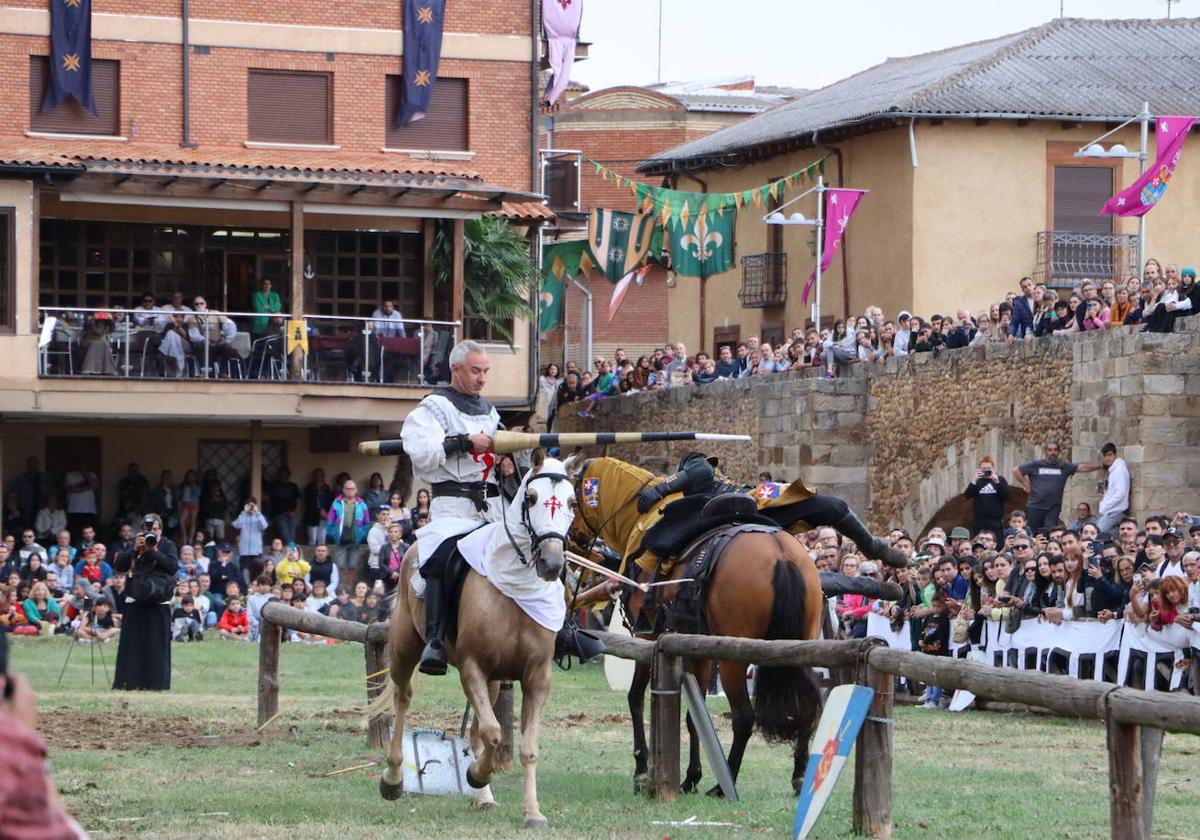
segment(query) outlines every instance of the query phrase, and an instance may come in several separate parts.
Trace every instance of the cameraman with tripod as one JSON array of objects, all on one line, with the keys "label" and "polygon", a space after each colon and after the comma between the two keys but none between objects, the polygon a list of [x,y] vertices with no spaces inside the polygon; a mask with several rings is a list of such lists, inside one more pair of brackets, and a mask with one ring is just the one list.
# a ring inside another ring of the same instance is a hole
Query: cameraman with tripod
[{"label": "cameraman with tripod", "polygon": [[142,530],[135,538],[132,546],[116,557],[114,567],[116,572],[127,572],[129,576],[123,591],[125,603],[113,685],[114,690],[170,690],[171,598],[179,563],[177,548],[171,540],[162,537],[162,521],[156,514],[149,514],[142,518]]}]

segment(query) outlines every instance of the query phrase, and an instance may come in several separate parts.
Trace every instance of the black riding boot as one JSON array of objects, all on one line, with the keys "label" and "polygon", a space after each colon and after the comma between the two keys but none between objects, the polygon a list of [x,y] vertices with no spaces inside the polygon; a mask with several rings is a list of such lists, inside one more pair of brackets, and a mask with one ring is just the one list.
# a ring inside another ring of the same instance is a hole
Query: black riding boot
[{"label": "black riding boot", "polygon": [[445,633],[445,619],[446,606],[444,594],[444,585],[441,575],[435,575],[425,579],[426,637],[426,644],[422,652],[418,670],[427,675],[438,676],[447,674],[447,660],[443,645]]},{"label": "black riding boot", "polygon": [[853,511],[849,511],[840,519],[831,526],[840,533],[854,542],[863,555],[872,560],[879,560],[892,567],[907,567],[910,563],[904,554],[893,548],[884,540],[874,536],[858,518]]}]

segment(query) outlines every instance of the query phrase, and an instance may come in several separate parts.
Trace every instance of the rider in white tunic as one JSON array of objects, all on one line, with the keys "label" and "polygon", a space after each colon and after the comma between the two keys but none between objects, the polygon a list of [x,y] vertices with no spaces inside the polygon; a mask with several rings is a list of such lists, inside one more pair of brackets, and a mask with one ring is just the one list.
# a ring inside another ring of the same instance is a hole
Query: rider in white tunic
[{"label": "rider in white tunic", "polygon": [[479,344],[469,340],[458,343],[450,352],[451,386],[435,388],[405,420],[401,435],[404,449],[412,461],[414,476],[430,485],[433,497],[429,524],[416,532],[420,573],[425,582],[426,644],[418,669],[424,673],[438,675],[446,673],[446,657],[443,647],[448,600],[453,596],[451,576],[447,574],[458,538],[489,522],[499,521],[503,514],[503,504],[496,476],[497,456],[492,452],[493,438],[500,424],[498,412],[482,395],[489,368],[487,353]]}]

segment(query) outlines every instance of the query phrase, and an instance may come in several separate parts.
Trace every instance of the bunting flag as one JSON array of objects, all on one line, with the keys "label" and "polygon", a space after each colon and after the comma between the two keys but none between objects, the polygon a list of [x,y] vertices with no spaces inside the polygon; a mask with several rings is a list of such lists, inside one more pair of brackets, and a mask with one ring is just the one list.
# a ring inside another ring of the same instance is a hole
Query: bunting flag
[{"label": "bunting flag", "polygon": [[1184,143],[1196,118],[1187,116],[1162,116],[1157,118],[1156,131],[1156,158],[1153,164],[1131,185],[1115,195],[1104,204],[1098,215],[1115,215],[1124,217],[1141,216],[1149,212],[1162,197],[1180,160]]},{"label": "bunting flag", "polygon": [[666,242],[671,254],[671,266],[676,275],[704,278],[727,271],[734,266],[734,250],[736,211],[732,209],[700,213],[694,217],[687,213],[685,207],[678,218],[668,219],[666,226]]},{"label": "bunting flag", "polygon": [[587,243],[596,265],[612,283],[616,283],[640,265],[648,254],[654,227],[654,220],[651,216],[604,209],[593,209],[589,215]]},{"label": "bunting flag", "polygon": [[[820,271],[825,272],[829,267],[838,248],[851,216],[866,191],[851,189],[825,189],[825,201],[823,240],[824,244]],[[803,288],[802,303],[807,303],[811,291],[816,282],[816,272],[814,268]]]},{"label": "bunting flag", "polygon": [[826,156],[793,173],[777,180],[751,189],[733,193],[700,193],[657,187],[627,178],[588,158],[584,158],[593,168],[597,176],[630,193],[640,213],[652,215],[659,224],[666,225],[669,220],[678,220],[685,215],[694,219],[700,214],[729,209],[737,210],[747,206],[762,207],[781,199],[786,189],[804,183],[814,184],[818,175],[823,174]]},{"label": "bunting flag", "polygon": [[543,282],[539,295],[539,331],[548,332],[557,328],[561,320],[563,295],[566,281],[579,273],[589,273],[594,266],[588,250],[588,242],[581,240],[546,246],[543,250]]},{"label": "bunting flag", "polygon": [[574,62],[576,46],[581,21],[583,0],[542,0],[542,13],[543,27],[549,50],[549,63],[552,74],[552,79],[546,90],[545,105],[553,106],[569,86],[571,68]]},{"label": "bunting flag", "polygon": [[645,265],[623,277],[614,287],[608,310],[608,322],[611,322],[619,309],[631,284],[636,280],[641,284],[649,270],[649,265]]},{"label": "bunting flag", "polygon": [[91,0],[50,0],[51,40],[49,63],[49,80],[42,106],[42,112],[51,111],[67,97],[74,97],[91,115],[97,115],[91,84]]},{"label": "bunting flag", "polygon": [[403,19],[403,76],[402,103],[397,115],[396,124],[401,127],[424,118],[428,110],[437,76],[442,42],[445,0],[405,0]]}]

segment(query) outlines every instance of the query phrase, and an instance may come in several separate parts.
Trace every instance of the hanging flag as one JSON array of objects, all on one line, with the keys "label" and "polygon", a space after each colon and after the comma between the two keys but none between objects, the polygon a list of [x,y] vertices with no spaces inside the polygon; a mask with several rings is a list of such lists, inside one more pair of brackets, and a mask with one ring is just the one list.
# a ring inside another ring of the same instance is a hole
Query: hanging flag
[{"label": "hanging flag", "polygon": [[632,282],[636,280],[638,285],[640,286],[649,270],[650,265],[646,265],[626,275],[614,287],[608,310],[608,322],[611,322],[619,309]]},{"label": "hanging flag", "polygon": [[52,111],[66,97],[74,97],[91,115],[97,115],[91,84],[91,0],[50,0],[51,32],[51,44],[49,60],[49,78],[42,106],[42,112]]},{"label": "hanging flag", "polygon": [[731,209],[721,212],[701,213],[685,221],[678,219],[668,220],[666,227],[666,239],[671,255],[671,268],[678,275],[705,278],[727,271],[734,266],[734,235],[736,220],[736,210]]},{"label": "hanging flag", "polygon": [[1153,164],[1132,184],[1108,200],[1097,215],[1141,216],[1149,212],[1162,197],[1180,160],[1183,147],[1191,127],[1196,121],[1196,117],[1180,116],[1162,116],[1157,118],[1156,131],[1156,158]]},{"label": "hanging flag", "polygon": [[545,94],[545,104],[551,106],[555,104],[569,85],[571,69],[575,59],[576,44],[580,27],[583,0],[542,0],[542,21],[549,52],[549,61],[552,77]]},{"label": "hanging flag", "polygon": [[[823,237],[824,245],[820,271],[825,272],[831,264],[835,253],[839,247],[850,218],[865,191],[850,189],[826,189],[825,194],[826,198]],[[811,290],[815,284],[816,274],[815,268],[805,284],[802,296],[802,302],[807,303]]]},{"label": "hanging flag", "polygon": [[583,239],[569,242],[549,245],[543,249],[543,282],[539,294],[539,331],[548,332],[557,328],[561,319],[563,297],[566,281],[580,272],[589,273],[592,266],[591,261],[587,254],[587,244]]},{"label": "hanging flag", "polygon": [[615,283],[640,265],[648,252],[653,232],[653,218],[647,215],[602,209],[593,209],[589,215],[588,244],[596,266],[604,273],[611,283]]},{"label": "hanging flag", "polygon": [[397,115],[396,125],[401,127],[424,118],[428,110],[437,76],[442,42],[445,0],[405,0],[403,19],[403,70],[402,103]]},{"label": "hanging flag", "polygon": [[299,348],[303,353],[307,354],[309,349],[306,322],[304,319],[288,319],[286,326],[286,354],[290,356],[295,349]]}]

